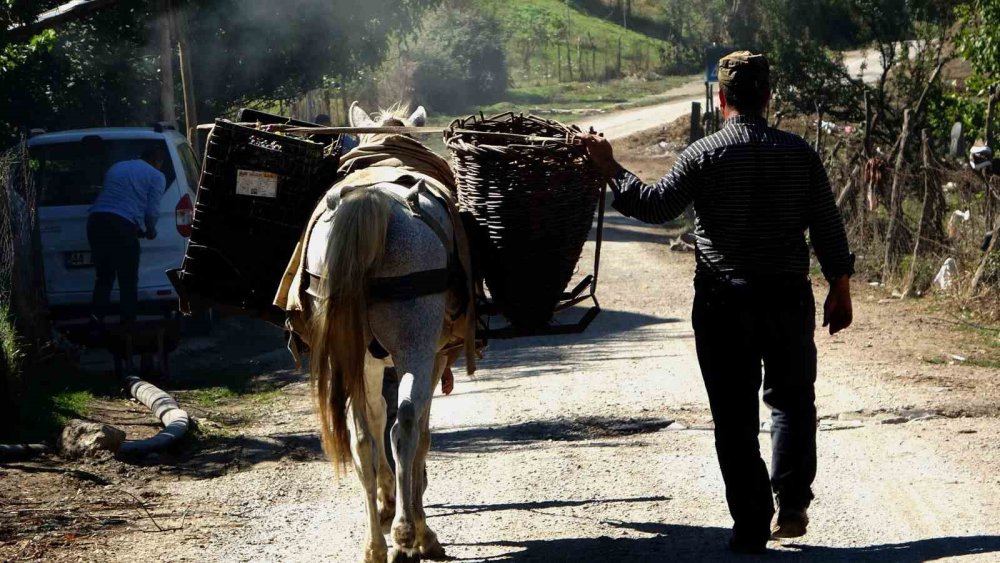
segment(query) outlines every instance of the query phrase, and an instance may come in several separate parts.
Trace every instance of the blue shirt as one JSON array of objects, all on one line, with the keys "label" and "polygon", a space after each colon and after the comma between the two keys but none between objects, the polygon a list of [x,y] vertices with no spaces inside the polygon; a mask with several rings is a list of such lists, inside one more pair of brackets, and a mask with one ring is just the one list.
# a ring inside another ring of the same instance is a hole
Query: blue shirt
[{"label": "blue shirt", "polygon": [[118,215],[132,222],[138,227],[145,226],[147,233],[155,233],[162,198],[166,188],[166,180],[164,174],[144,160],[138,159],[118,162],[110,168],[105,176],[103,187],[89,213],[110,213]]}]

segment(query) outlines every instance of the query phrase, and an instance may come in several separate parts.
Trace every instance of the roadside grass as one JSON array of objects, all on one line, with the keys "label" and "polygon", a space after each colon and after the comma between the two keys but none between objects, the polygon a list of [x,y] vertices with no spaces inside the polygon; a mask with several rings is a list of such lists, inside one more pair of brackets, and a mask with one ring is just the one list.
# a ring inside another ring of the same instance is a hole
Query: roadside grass
[{"label": "roadside grass", "polygon": [[16,424],[11,428],[0,428],[0,441],[20,443],[33,442],[52,442],[57,438],[64,425],[71,419],[86,419],[95,400],[103,398],[115,399],[122,397],[121,387],[112,375],[81,370],[72,362],[61,355],[43,361],[40,365],[27,366],[22,375],[22,385],[15,418]]},{"label": "roadside grass", "polygon": [[[565,76],[571,72],[567,67],[567,40],[569,44],[569,58],[573,77],[595,78],[604,76],[610,71],[620,71],[624,75],[632,74],[669,67],[676,63],[677,47],[671,43],[636,32],[582,10],[561,0],[508,0],[502,3],[489,0],[475,0],[481,9],[494,15],[506,32],[508,38],[505,45],[511,77],[516,84],[553,80],[558,76],[560,65]],[[537,38],[540,32],[552,34],[548,40],[540,44]],[[566,35],[561,32],[564,27],[569,30]]]},{"label": "roadside grass", "polygon": [[281,396],[281,389],[289,383],[289,378],[282,376],[254,376],[241,369],[200,372],[186,377],[182,380],[170,382],[175,391],[175,395],[179,401],[207,410],[226,407],[241,403],[265,404],[273,401]]},{"label": "roadside grass", "polygon": [[206,409],[232,404],[238,401],[244,401],[248,400],[254,403],[268,403],[278,398],[281,394],[279,389],[257,390],[239,392],[227,387],[220,386],[199,389],[183,392],[179,392],[187,401],[199,407]]},{"label": "roadside grass", "polygon": [[518,87],[508,90],[508,100],[500,103],[534,107],[565,106],[599,109],[617,109],[620,105],[637,103],[646,98],[657,96],[669,90],[690,83],[698,78],[694,76],[671,76],[655,80],[640,80],[624,79],[601,82],[576,82]]},{"label": "roadside grass", "polygon": [[8,305],[5,303],[0,304],[0,353],[3,357],[3,363],[8,386],[16,384],[20,377],[20,367],[22,358],[22,354],[18,342],[18,338],[12,322]]},{"label": "roadside grass", "polygon": [[64,356],[56,356],[30,363],[26,362],[7,304],[0,305],[0,351],[4,359],[3,387],[7,396],[3,397],[6,410],[3,417],[9,424],[0,425],[0,441],[5,443],[50,442],[56,438],[67,421],[74,418],[81,418],[87,415],[96,396],[102,394],[114,395],[117,388],[109,382],[80,370]]},{"label": "roadside grass", "polygon": [[455,119],[481,112],[487,116],[506,112],[523,113],[544,113],[544,117],[564,121],[572,121],[589,112],[612,111],[646,106],[669,101],[668,91],[696,80],[697,76],[672,76],[656,80],[634,80],[626,79],[601,82],[574,82],[509,88],[504,100],[477,108],[471,108],[468,112],[456,115],[430,115],[431,125],[445,126]]},{"label": "roadside grass", "polygon": [[992,369],[1000,369],[1000,358],[969,357],[963,361],[954,360],[941,356],[921,358],[924,363],[935,365],[950,365],[965,366]]},{"label": "roadside grass", "polygon": [[989,369],[1000,369],[1000,326],[992,326],[968,312],[968,302],[957,296],[932,293],[921,299],[922,313],[947,322],[951,328],[949,330],[960,338],[960,344],[954,353],[966,358],[962,361],[956,360],[945,354],[925,356],[920,358],[924,363],[935,365],[950,365],[975,367]]}]

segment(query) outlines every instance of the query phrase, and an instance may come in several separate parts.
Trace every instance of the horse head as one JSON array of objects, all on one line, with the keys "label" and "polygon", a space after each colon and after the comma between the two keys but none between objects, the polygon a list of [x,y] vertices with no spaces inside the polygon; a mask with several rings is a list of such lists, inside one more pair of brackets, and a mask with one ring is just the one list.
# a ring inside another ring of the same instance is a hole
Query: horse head
[{"label": "horse head", "polygon": [[[426,124],[427,113],[424,106],[420,106],[410,115],[408,106],[398,104],[388,109],[380,110],[374,118],[355,101],[351,106],[349,114],[350,126],[355,127],[422,127]],[[358,136],[362,144],[366,144],[373,136],[369,134],[362,134]]]}]

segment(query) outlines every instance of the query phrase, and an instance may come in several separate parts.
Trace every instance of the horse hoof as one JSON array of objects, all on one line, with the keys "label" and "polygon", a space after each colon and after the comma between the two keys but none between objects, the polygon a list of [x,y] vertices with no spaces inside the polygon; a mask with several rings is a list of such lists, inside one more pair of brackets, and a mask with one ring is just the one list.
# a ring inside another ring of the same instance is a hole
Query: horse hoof
[{"label": "horse hoof", "polygon": [[387,547],[383,545],[379,548],[374,548],[370,546],[366,548],[362,556],[362,563],[385,563],[387,556]]},{"label": "horse hoof", "polygon": [[427,547],[421,546],[420,553],[423,558],[434,561],[442,561],[450,559],[446,554],[445,550],[441,544],[435,541],[433,545]]},{"label": "horse hoof", "polygon": [[389,551],[388,563],[420,563],[421,559],[420,552],[414,549],[394,548]]}]

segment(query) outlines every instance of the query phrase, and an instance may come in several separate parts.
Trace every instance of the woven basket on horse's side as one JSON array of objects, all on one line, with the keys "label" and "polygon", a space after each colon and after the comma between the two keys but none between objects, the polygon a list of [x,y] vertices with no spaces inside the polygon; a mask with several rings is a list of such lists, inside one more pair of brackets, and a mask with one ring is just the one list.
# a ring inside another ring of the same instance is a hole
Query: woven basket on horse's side
[{"label": "woven basket on horse's side", "polygon": [[[531,116],[505,114],[488,118],[474,116],[453,122],[444,139],[451,153],[459,189],[459,204],[470,226],[479,277],[484,277],[494,301],[507,319],[516,326],[535,328],[546,325],[551,319],[573,274],[592,226],[603,180],[583,146],[572,141],[579,129]],[[509,137],[471,133],[467,131],[515,134]]]}]

